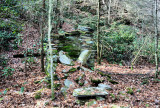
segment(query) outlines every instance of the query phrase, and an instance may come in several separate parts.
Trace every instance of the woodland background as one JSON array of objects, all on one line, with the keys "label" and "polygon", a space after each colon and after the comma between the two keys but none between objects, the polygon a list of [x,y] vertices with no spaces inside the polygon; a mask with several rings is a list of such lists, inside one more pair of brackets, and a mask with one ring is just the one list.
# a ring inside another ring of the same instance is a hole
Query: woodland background
[{"label": "woodland background", "polygon": [[[73,0],[1,0],[0,3],[0,82],[0,107],[16,107],[20,108],[35,107],[41,108],[42,107],[69,107],[118,108],[156,108],[160,107],[160,81],[159,77],[160,73],[158,69],[159,63],[159,32],[160,26],[159,22],[160,16],[159,7],[160,9],[159,1],[155,0]],[[81,88],[87,88],[91,93],[87,94],[85,89],[81,92],[75,95],[75,91]],[[102,83],[103,87],[103,91],[98,91]],[[109,94],[103,94],[105,91]]]}]

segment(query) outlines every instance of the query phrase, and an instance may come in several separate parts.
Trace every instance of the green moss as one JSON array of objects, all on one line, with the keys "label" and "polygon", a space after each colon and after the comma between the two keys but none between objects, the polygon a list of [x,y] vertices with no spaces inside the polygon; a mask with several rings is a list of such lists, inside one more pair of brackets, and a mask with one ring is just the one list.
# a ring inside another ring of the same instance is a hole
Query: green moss
[{"label": "green moss", "polygon": [[83,79],[85,75],[84,73],[83,75],[82,75],[75,79],[75,82],[79,84],[81,86],[83,86],[85,82]]},{"label": "green moss", "polygon": [[98,74],[100,74],[102,76],[108,76],[106,77],[111,78],[111,75],[103,73],[104,72],[98,72]]},{"label": "green moss", "polygon": [[[50,63],[48,61],[46,64],[45,72],[48,77],[50,74]],[[57,64],[58,63],[53,63],[52,69],[54,70],[52,71],[55,71]]]},{"label": "green moss", "polygon": [[97,104],[96,100],[93,100],[87,103],[88,108],[89,107],[95,104]]},{"label": "green moss", "polygon": [[112,107],[110,108],[122,108],[120,106],[116,105],[112,105]]},{"label": "green moss", "polygon": [[119,84],[119,83],[109,78],[107,78],[108,81],[113,84]]},{"label": "green moss", "polygon": [[41,82],[37,80],[38,81],[34,81],[35,84],[37,84]]},{"label": "green moss", "polygon": [[91,34],[93,32],[88,31],[87,33],[87,31],[83,31],[79,30],[79,32],[83,35],[87,34]]},{"label": "green moss", "polygon": [[141,85],[149,84],[148,77],[147,79],[143,79]]},{"label": "green moss", "polygon": [[36,98],[34,99],[40,99],[41,97],[41,92],[37,92],[34,97]]},{"label": "green moss", "polygon": [[153,79],[153,80],[155,83],[159,83],[160,81],[160,79],[156,78]]},{"label": "green moss", "polygon": [[78,31],[71,31],[73,32],[68,32],[64,34],[67,36],[71,36],[80,35],[80,32]]},{"label": "green moss", "polygon": [[75,102],[80,105],[85,105],[86,102],[88,102],[88,99],[84,99],[84,100],[77,99]]},{"label": "green moss", "polygon": [[55,90],[59,90],[61,86],[61,84],[54,84],[54,88]]},{"label": "green moss", "polygon": [[63,79],[67,79],[69,75],[70,74],[64,74],[64,77],[60,78]]},{"label": "green moss", "polygon": [[[45,82],[50,83],[51,83],[51,78],[52,77],[48,76],[46,77],[45,78]],[[58,75],[57,74],[53,74],[54,81],[55,80],[59,80]]]},{"label": "green moss", "polygon": [[125,93],[133,95],[134,93],[133,89],[131,88],[127,88],[127,92]]},{"label": "green moss", "polygon": [[91,77],[91,82],[97,86],[98,84],[104,82],[104,80],[98,79],[92,79]]},{"label": "green moss", "polygon": [[78,50],[76,50],[76,48],[72,45],[68,45],[64,46],[60,49],[66,52],[68,52],[68,55],[71,57],[75,57],[73,56],[79,55]]},{"label": "green moss", "polygon": [[84,82],[78,84],[81,86],[85,85],[84,84]]},{"label": "green moss", "polygon": [[58,54],[58,50],[52,50],[52,54]]},{"label": "green moss", "polygon": [[75,72],[77,69],[76,68],[72,68],[68,71],[71,72]]}]

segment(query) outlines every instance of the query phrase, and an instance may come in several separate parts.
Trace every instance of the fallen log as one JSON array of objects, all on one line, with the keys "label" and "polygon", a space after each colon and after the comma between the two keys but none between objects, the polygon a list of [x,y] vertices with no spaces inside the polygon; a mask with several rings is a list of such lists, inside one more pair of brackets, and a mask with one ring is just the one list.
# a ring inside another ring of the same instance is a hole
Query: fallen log
[{"label": "fallen log", "polygon": [[[39,53],[35,53],[31,54],[27,54],[27,57],[40,57],[42,55]],[[13,58],[24,58],[25,56],[25,54],[17,54],[13,55]],[[43,54],[44,56],[46,55],[44,54]]]}]

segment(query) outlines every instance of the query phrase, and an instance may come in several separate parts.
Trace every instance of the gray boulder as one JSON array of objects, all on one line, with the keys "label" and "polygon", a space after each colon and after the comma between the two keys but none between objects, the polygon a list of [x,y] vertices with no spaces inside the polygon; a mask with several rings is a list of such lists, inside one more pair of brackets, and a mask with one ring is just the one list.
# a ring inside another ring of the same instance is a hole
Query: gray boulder
[{"label": "gray boulder", "polygon": [[78,97],[86,97],[99,96],[104,96],[108,95],[108,91],[107,93],[106,90],[102,88],[96,87],[86,87],[82,88],[74,89],[73,94],[73,96]]},{"label": "gray boulder", "polygon": [[77,61],[83,65],[86,64],[88,59],[90,58],[91,52],[90,50],[83,50],[80,55]]},{"label": "gray boulder", "polygon": [[66,54],[64,53],[66,52],[60,51],[59,54],[59,61],[64,64],[67,65],[73,65],[73,60]]}]

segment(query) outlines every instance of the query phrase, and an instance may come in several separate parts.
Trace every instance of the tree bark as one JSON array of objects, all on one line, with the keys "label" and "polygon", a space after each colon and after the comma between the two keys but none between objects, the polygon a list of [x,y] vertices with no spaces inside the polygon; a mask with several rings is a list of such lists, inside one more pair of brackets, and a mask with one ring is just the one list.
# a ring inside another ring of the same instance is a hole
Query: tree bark
[{"label": "tree bark", "polygon": [[110,18],[111,14],[110,16],[111,10],[111,0],[109,0],[108,7],[108,24],[110,24]]},{"label": "tree bark", "polygon": [[50,39],[51,35],[51,27],[52,29],[51,24],[51,11],[53,8],[52,0],[49,0],[49,5],[48,18],[48,40],[50,55],[50,65],[51,63],[50,68],[51,82],[51,89],[52,93],[51,96],[52,100],[55,98],[54,93],[54,85],[53,72],[53,67],[52,69],[53,63],[52,51],[51,44],[51,37]]},{"label": "tree bark", "polygon": [[155,77],[157,78],[159,74],[158,67],[158,38],[159,40],[158,31],[157,18],[157,11],[158,13],[157,9],[158,3],[157,5],[157,0],[155,0],[155,17],[154,21],[155,25],[155,58],[156,68],[156,72]]},{"label": "tree bark", "polygon": [[97,12],[98,16],[97,25],[97,60],[98,64],[101,64],[100,51],[100,24],[99,26],[100,20],[100,0],[98,0],[98,7]]},{"label": "tree bark", "polygon": [[[29,33],[30,33],[30,23],[29,23],[29,27],[27,25],[26,28],[28,28],[28,33],[27,33],[27,40],[26,40],[27,41],[27,44],[26,44],[27,46],[26,46],[26,51],[24,55],[25,58],[25,68],[24,71],[26,73],[27,72],[27,59],[29,59],[27,58],[27,53],[28,53],[28,37],[29,37]],[[29,21],[30,22],[30,21]]]},{"label": "tree bark", "polygon": [[44,72],[45,71],[44,66],[44,54],[43,56],[44,52],[43,44],[44,38],[44,34],[45,36],[44,29],[43,31],[44,26],[43,22],[45,22],[44,16],[45,10],[45,0],[43,0],[43,6],[42,10],[43,8],[42,13],[42,22],[41,20],[40,24],[41,22],[40,27],[41,41],[41,71]]}]

